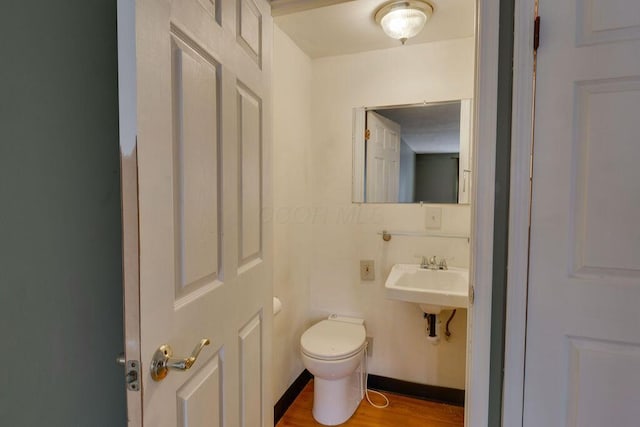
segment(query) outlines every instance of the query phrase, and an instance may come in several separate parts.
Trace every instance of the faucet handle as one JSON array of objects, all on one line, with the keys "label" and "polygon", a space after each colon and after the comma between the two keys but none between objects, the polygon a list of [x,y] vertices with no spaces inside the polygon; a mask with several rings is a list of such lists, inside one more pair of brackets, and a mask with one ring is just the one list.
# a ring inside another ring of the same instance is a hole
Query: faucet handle
[{"label": "faucet handle", "polygon": [[447,270],[448,268],[446,258],[442,257],[438,265],[439,269],[442,270]]},{"label": "faucet handle", "polygon": [[423,255],[414,255],[414,257],[420,259],[420,268],[426,268],[428,265],[427,261],[427,257]]}]

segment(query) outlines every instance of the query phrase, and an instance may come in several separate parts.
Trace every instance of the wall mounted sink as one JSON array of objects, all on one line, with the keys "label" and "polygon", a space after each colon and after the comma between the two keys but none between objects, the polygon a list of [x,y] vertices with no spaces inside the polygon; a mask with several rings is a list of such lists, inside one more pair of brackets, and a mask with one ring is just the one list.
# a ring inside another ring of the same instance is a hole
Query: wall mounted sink
[{"label": "wall mounted sink", "polygon": [[385,283],[386,298],[404,301],[418,303],[424,313],[437,314],[442,310],[460,308],[467,308],[469,283],[468,269],[450,267],[446,270],[435,270],[425,269],[416,264],[395,264],[392,269]]}]

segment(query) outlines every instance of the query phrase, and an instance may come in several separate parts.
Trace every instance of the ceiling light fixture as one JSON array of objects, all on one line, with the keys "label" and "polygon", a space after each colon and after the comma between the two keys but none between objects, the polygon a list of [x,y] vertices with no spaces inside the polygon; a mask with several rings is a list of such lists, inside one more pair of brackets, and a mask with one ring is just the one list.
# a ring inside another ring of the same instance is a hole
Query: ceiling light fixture
[{"label": "ceiling light fixture", "polygon": [[406,0],[402,1],[392,1],[382,6],[375,14],[375,20],[389,37],[400,40],[404,44],[408,39],[413,37],[420,33],[433,13],[433,8],[431,4],[425,1],[419,0]]}]

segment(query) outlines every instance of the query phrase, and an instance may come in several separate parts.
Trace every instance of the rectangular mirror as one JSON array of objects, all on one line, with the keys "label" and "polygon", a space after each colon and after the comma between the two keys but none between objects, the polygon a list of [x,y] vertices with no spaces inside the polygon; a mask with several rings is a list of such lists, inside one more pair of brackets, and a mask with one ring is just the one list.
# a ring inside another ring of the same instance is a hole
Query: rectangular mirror
[{"label": "rectangular mirror", "polygon": [[466,204],[470,202],[471,171],[471,99],[463,99],[444,102],[376,107],[353,108],[353,201],[357,203],[423,203]]}]

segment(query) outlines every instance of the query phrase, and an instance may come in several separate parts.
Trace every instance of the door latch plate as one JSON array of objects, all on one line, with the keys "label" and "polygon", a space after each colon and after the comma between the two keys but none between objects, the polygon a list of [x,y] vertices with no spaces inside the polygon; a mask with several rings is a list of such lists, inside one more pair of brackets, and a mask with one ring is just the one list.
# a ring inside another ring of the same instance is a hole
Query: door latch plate
[{"label": "door latch plate", "polygon": [[126,362],[125,379],[127,390],[132,391],[140,391],[140,362],[136,360],[127,360]]}]

